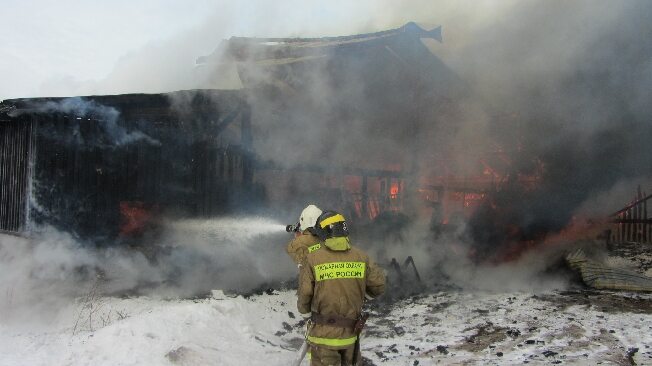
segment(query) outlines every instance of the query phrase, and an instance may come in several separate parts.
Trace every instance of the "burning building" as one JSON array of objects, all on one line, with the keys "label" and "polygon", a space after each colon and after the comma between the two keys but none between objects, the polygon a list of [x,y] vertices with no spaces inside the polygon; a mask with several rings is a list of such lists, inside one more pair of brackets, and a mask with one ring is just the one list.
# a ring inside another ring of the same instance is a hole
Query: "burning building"
[{"label": "burning building", "polygon": [[[580,151],[573,134],[561,137],[545,121],[559,117],[536,108],[498,108],[481,105],[468,84],[436,55],[442,28],[427,30],[410,22],[401,27],[380,32],[338,37],[310,38],[233,38],[222,41],[213,53],[196,60],[200,68],[220,70],[229,64],[235,67],[243,87],[238,90],[201,90],[152,95],[135,95],[7,100],[0,107],[3,143],[0,229],[16,233],[28,229],[31,223],[48,223],[83,235],[93,233],[106,238],[138,235],[156,215],[208,216],[269,207],[291,218],[308,202],[342,211],[350,219],[363,223],[375,220],[384,213],[402,212],[408,216],[431,219],[436,232],[462,221],[468,224],[467,236],[485,253],[504,243],[527,243],[543,240],[548,232],[558,232],[569,224],[574,210],[589,194],[614,182],[611,176],[589,184],[588,178],[598,176],[593,166],[576,164],[583,157],[604,156],[610,164],[619,154],[619,144],[605,143],[597,153]],[[476,118],[483,118],[484,129],[476,133]],[[592,80],[590,69],[581,80]],[[543,126],[536,130],[529,122]]]},{"label": "burning building", "polygon": [[260,190],[253,182],[253,159],[250,114],[250,107],[241,93],[236,91],[190,91],[156,95],[141,94],[76,98],[49,98],[6,100],[0,104],[0,127],[3,140],[1,161],[2,181],[0,227],[1,231],[18,233],[30,230],[33,225],[51,225],[82,238],[93,238],[98,241],[142,235],[161,213],[193,217],[214,215],[236,211],[260,199]]},{"label": "burning building", "polygon": [[441,41],[441,28],[428,31],[411,22],[397,29],[363,35],[309,39],[258,39],[235,37],[222,43],[213,55],[200,58],[197,62],[209,66],[215,63],[236,62],[244,88],[238,91],[192,91],[155,95],[130,95],[6,100],[1,105],[3,152],[2,231],[21,232],[33,224],[50,224],[86,236],[92,233],[109,239],[116,233],[137,234],[154,213],[162,212],[193,216],[232,213],[243,207],[261,206],[263,201],[274,207],[291,200],[300,206],[309,201],[342,210],[353,219],[370,220],[382,212],[405,210],[407,200],[416,201],[425,168],[419,165],[445,129],[444,119],[457,112],[453,100],[467,91],[463,81],[429,50],[423,39]]},{"label": "burning building", "polygon": [[450,145],[449,137],[456,132],[454,121],[460,112],[459,100],[468,96],[469,90],[464,81],[439,59],[431,50],[432,42],[441,42],[441,27],[425,30],[413,22],[384,32],[338,37],[310,38],[250,38],[234,37],[221,43],[213,54],[199,58],[197,62],[206,67],[218,67],[226,63],[234,63],[254,109],[254,134],[260,138],[256,141],[256,150],[260,157],[256,174],[278,187],[269,191],[279,201],[291,196],[299,202],[313,201],[320,196],[328,207],[337,202],[337,208],[356,220],[368,221],[383,212],[430,208],[416,203],[426,200],[433,202],[441,201],[445,191],[451,189],[458,193],[472,188],[459,183],[443,184],[441,179],[435,181],[433,171],[441,166],[441,155]]}]

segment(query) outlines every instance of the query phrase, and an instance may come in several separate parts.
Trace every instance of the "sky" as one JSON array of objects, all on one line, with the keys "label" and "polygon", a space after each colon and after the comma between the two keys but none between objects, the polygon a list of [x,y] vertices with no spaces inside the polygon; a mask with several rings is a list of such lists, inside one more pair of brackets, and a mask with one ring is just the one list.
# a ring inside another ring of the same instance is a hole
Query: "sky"
[{"label": "sky", "polygon": [[215,1],[133,0],[93,1],[71,0],[54,1],[44,0],[0,0],[3,16],[0,28],[0,100],[23,97],[60,96],[138,92],[162,92],[203,86],[195,68],[195,58],[211,53],[221,40],[234,36],[274,36],[279,37],[318,36],[333,36],[377,31],[400,26],[409,21],[445,26],[444,37],[451,37],[459,47],[464,37],[456,37],[456,27],[496,20],[501,11],[513,4],[514,0],[479,0],[471,6],[448,0],[434,2],[423,0],[396,2],[387,0],[335,1],[304,1],[294,0],[272,1]]},{"label": "sky", "polygon": [[49,83],[66,80],[70,83],[80,83],[102,79],[108,75],[120,59],[148,44],[162,42],[177,33],[187,31],[206,18],[207,1],[182,2],[178,1],[62,1],[24,1],[4,0],[2,6],[5,16],[0,29],[0,77],[3,81],[0,87],[0,99],[41,95]]}]

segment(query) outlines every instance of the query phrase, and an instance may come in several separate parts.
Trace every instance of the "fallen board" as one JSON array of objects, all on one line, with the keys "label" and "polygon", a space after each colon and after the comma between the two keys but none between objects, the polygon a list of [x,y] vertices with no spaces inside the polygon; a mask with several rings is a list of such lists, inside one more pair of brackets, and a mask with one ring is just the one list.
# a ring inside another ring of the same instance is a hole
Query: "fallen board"
[{"label": "fallen board", "polygon": [[615,267],[611,267],[594,260],[588,259],[582,250],[578,250],[567,254],[566,259],[569,266],[580,273],[583,281],[588,286],[598,289],[620,290],[631,291],[641,291],[652,292],[652,278],[646,276],[640,273],[630,270]]}]

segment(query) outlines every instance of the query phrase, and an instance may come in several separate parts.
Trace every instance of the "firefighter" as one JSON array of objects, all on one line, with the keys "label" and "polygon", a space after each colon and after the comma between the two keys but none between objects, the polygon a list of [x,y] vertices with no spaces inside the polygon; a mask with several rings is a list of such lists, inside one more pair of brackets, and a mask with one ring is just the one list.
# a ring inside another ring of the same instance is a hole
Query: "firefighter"
[{"label": "firefighter", "polygon": [[382,294],[385,289],[385,276],[383,270],[379,267],[361,250],[351,246],[347,224],[343,216],[333,211],[325,211],[318,218],[314,228],[315,232],[324,244],[318,249],[307,254],[304,264],[300,269],[297,307],[299,312],[308,320],[307,341],[310,347],[311,366],[334,365],[360,365],[361,359],[360,353],[359,334],[367,317],[361,311],[365,298],[372,299]]},{"label": "firefighter", "polygon": [[303,263],[307,254],[320,248],[321,246],[319,237],[311,233],[317,219],[322,214],[322,210],[314,205],[308,205],[301,213],[298,224],[298,229],[293,239],[287,244],[286,251],[293,261],[299,266]]}]

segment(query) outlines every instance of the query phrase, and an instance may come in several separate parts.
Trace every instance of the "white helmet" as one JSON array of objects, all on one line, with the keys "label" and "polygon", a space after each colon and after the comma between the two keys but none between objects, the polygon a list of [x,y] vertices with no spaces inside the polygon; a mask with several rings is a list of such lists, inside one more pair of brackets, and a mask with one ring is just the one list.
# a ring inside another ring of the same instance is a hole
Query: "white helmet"
[{"label": "white helmet", "polygon": [[299,220],[299,228],[301,232],[309,228],[314,226],[316,222],[318,217],[322,214],[322,210],[317,207],[318,206],[312,205],[308,205],[301,213]]}]

